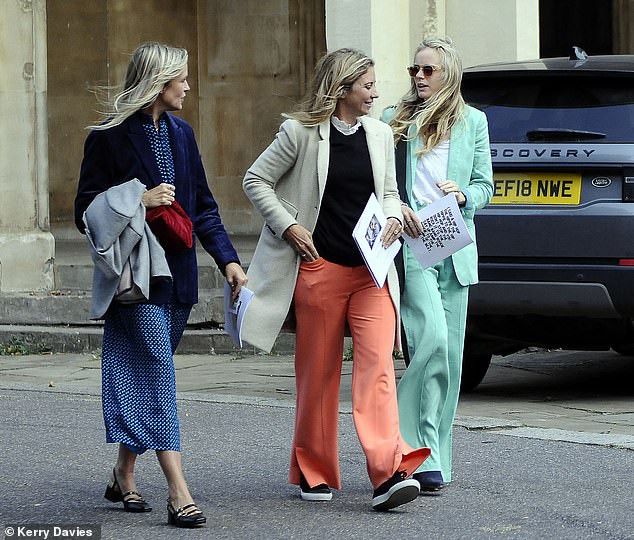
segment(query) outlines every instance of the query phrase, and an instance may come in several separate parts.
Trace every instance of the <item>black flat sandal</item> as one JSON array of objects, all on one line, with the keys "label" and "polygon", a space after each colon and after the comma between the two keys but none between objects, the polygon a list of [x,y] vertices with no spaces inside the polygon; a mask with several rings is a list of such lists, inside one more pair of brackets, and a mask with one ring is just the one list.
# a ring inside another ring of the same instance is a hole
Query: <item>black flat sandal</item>
[{"label": "black flat sandal", "polygon": [[135,491],[129,491],[123,494],[118,483],[114,469],[113,470],[113,480],[108,483],[104,496],[108,500],[112,502],[123,502],[125,512],[140,513],[153,511],[152,509],[144,499],[141,494]]},{"label": "black flat sandal", "polygon": [[168,515],[168,524],[171,525],[182,528],[192,528],[201,526],[206,523],[206,518],[194,502],[175,509],[170,500],[168,499],[167,509]]}]

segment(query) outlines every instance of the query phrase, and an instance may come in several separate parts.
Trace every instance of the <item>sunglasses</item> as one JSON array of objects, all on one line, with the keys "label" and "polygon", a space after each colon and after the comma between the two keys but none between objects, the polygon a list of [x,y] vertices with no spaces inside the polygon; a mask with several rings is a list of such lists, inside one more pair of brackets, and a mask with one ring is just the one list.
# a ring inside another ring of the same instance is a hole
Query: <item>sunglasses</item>
[{"label": "sunglasses", "polygon": [[441,70],[440,66],[432,65],[419,65],[415,64],[407,67],[407,71],[411,77],[415,77],[422,70],[424,77],[428,78],[432,76],[435,71]]}]

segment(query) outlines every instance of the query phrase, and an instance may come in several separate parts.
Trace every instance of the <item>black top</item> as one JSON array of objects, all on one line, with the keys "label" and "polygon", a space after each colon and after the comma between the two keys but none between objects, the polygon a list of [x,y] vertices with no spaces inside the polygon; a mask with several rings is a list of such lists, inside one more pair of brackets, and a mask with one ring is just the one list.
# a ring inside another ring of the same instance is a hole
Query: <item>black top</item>
[{"label": "black top", "polygon": [[373,173],[365,133],[361,126],[353,135],[344,135],[331,125],[330,134],[330,154],[328,174],[318,219],[313,235],[314,244],[320,256],[333,263],[351,267],[364,265],[364,260],[352,236],[352,232],[374,189]]}]

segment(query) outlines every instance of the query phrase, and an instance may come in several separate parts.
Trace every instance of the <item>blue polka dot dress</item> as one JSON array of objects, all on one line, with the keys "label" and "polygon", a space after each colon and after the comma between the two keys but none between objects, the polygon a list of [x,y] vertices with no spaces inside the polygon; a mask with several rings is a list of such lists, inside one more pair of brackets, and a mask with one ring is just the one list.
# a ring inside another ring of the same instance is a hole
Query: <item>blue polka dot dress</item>
[{"label": "blue polka dot dress", "polygon": [[[176,403],[176,392],[173,354],[183,334],[192,306],[173,302],[161,305],[147,303],[137,304],[121,304],[113,302],[105,316],[102,355],[102,403],[107,442],[123,444],[139,455],[149,449],[180,451],[180,434]],[[164,119],[160,119],[158,132],[149,117],[146,132],[163,181],[174,183],[174,168],[167,125]]]},{"label": "blue polka dot dress", "polygon": [[173,159],[170,142],[168,124],[164,117],[159,117],[158,127],[158,131],[155,127],[152,118],[148,116],[143,125],[144,130],[148,138],[152,150],[157,162],[162,181],[173,184],[175,176]]},{"label": "blue polka dot dress", "polygon": [[139,455],[147,449],[180,451],[180,435],[176,404],[176,392],[173,354],[185,328],[191,307],[177,304],[113,304],[105,319],[102,355],[102,400],[107,442],[122,443]]}]

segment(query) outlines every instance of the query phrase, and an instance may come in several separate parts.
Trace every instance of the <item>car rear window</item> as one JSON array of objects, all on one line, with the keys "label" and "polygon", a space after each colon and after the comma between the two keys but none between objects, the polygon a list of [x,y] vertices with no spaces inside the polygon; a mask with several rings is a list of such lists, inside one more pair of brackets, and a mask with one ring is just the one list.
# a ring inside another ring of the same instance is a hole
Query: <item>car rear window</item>
[{"label": "car rear window", "polygon": [[567,141],[616,142],[634,142],[634,77],[618,77],[606,72],[586,73],[573,72],[565,75],[539,73],[501,76],[496,73],[485,75],[479,73],[471,78],[466,73],[463,80],[462,92],[466,102],[484,111],[488,119],[491,142]]}]

